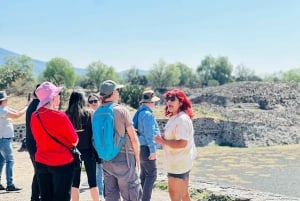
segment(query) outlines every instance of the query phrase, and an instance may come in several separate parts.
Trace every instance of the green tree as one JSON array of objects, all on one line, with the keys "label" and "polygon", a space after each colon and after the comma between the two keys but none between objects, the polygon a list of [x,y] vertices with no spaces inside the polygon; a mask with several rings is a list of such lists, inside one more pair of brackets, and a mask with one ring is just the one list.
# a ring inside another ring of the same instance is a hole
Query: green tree
[{"label": "green tree", "polygon": [[287,82],[300,82],[300,68],[295,68],[297,69],[292,69],[284,73],[283,74],[283,80]]},{"label": "green tree", "polygon": [[115,81],[119,80],[118,76],[113,67],[110,67],[99,61],[98,62],[94,62],[88,65],[87,70],[87,76],[91,82],[92,82],[94,87],[96,87],[99,92],[100,86],[100,84],[104,81],[110,79]]},{"label": "green tree", "polygon": [[42,79],[45,80],[49,81],[53,83],[58,86],[65,86],[62,91],[61,93],[60,104],[59,109],[65,109],[63,107],[68,100],[69,98],[69,92],[65,89],[73,88],[75,83],[76,77],[76,73],[74,68],[70,62],[65,59],[56,57],[52,59],[46,64],[46,68],[44,72],[43,71],[43,75]]},{"label": "green tree", "polygon": [[216,59],[214,57],[210,56],[206,56],[201,62],[201,63],[197,68],[197,72],[199,76],[200,80],[202,84],[207,86],[209,82],[214,84],[218,83],[221,85],[233,81],[233,78],[231,74],[233,70],[233,68],[232,64],[228,61],[227,57],[220,57]]},{"label": "green tree", "polygon": [[44,72],[43,73],[43,79],[53,82],[56,85],[63,85],[67,88],[71,88],[74,87],[76,76],[75,70],[71,63],[65,59],[61,58],[53,58],[46,64],[46,68]]},{"label": "green tree", "polygon": [[139,74],[139,70],[137,68],[133,67],[127,71],[124,75],[124,79],[126,83],[129,83],[133,85],[141,85],[146,86],[148,82],[146,77],[145,75],[141,75]]},{"label": "green tree", "polygon": [[149,84],[150,85],[155,89],[164,89],[168,87],[175,86],[177,86],[179,82],[179,78],[180,72],[178,68],[174,64],[170,64],[168,65],[165,61],[161,60],[159,60],[158,64],[154,64],[153,68],[149,70],[147,76]]},{"label": "green tree", "polygon": [[270,74],[264,76],[263,81],[272,82],[272,81],[274,82],[281,81],[283,80],[283,76],[284,72],[282,71],[278,72],[277,72]]},{"label": "green tree", "polygon": [[179,69],[180,74],[179,78],[179,82],[178,85],[181,86],[193,87],[193,86],[197,85],[198,80],[196,74],[194,74],[192,68],[188,67],[187,65],[180,62],[179,62],[174,65]]},{"label": "green tree", "polygon": [[30,82],[34,81],[34,78],[32,70],[33,66],[32,59],[25,55],[21,55],[23,56],[9,56],[5,58],[5,60],[4,64],[0,66],[0,87],[1,89],[5,88],[9,88],[12,84],[14,81],[18,80],[22,82]]},{"label": "green tree", "polygon": [[222,85],[226,83],[232,82],[233,81],[231,73],[232,73],[233,69],[233,67],[231,63],[229,62],[227,57],[219,57],[216,61],[213,70],[212,75],[213,79],[218,81],[220,85]]},{"label": "green tree", "polygon": [[140,105],[139,101],[141,100],[143,91],[144,91],[144,87],[140,85],[129,85],[127,86],[121,90],[120,97],[121,97],[121,101],[127,104],[136,109],[140,106]]},{"label": "green tree", "polygon": [[200,81],[202,85],[208,85],[209,80],[213,80],[213,72],[215,65],[216,62],[214,57],[210,56],[206,56],[201,62],[201,63],[197,68],[197,70],[196,70],[199,76]]},{"label": "green tree", "polygon": [[94,88],[92,81],[85,75],[77,75],[77,78],[75,84],[77,86],[79,86],[85,89],[88,89],[93,90]]},{"label": "green tree", "polygon": [[258,76],[255,75],[255,71],[251,69],[246,67],[245,65],[241,64],[237,66],[235,70],[235,81],[262,81],[262,79]]}]

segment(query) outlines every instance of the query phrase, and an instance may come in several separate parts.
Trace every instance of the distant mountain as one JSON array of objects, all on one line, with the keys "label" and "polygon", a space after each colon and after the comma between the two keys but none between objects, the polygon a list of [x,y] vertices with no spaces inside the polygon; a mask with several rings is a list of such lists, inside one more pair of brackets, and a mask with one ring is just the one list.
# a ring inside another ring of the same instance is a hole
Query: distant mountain
[{"label": "distant mountain", "polygon": [[[127,74],[130,69],[126,70],[124,70],[119,72],[119,74],[122,80],[123,78],[124,80],[125,75]],[[140,69],[138,69],[138,74],[141,75],[146,75],[148,71]]]},{"label": "distant mountain", "polygon": [[[32,58],[33,66],[33,73],[36,77],[44,71],[46,67],[46,62],[35,59]],[[22,55],[17,53],[1,48],[0,49],[0,65],[2,65],[5,61],[5,57],[10,56],[20,56]],[[84,75],[86,73],[86,69],[80,68],[75,67],[75,72],[79,75]],[[30,58],[30,55],[26,55],[29,56]]]},{"label": "distant mountain", "polygon": [[[36,77],[42,73],[45,70],[46,66],[46,62],[39,60],[31,58],[33,63],[33,73],[35,77]],[[0,65],[2,65],[5,61],[5,57],[10,56],[20,56],[22,55],[17,53],[1,48],[0,49]],[[86,74],[87,70],[83,68],[81,68],[75,67],[75,70],[76,74],[81,75],[82,75]],[[140,69],[138,69],[139,74],[142,75],[146,75],[148,71]],[[122,79],[124,77],[125,73],[126,73],[130,70],[124,70],[120,72],[119,73]],[[29,56],[30,58],[30,55],[26,55]]]}]

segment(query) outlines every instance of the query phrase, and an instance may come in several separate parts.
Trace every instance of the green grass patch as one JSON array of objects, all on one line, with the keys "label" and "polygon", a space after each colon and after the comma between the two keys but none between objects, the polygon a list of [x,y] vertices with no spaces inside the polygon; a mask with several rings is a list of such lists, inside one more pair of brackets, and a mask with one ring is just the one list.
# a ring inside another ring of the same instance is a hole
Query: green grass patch
[{"label": "green grass patch", "polygon": [[[212,192],[212,191],[196,189],[194,188],[190,188],[189,190],[190,196],[192,200],[203,201],[238,201],[238,200],[229,196],[223,195],[217,195]],[[164,191],[167,191],[168,187],[168,184],[166,180],[159,180],[161,181],[156,181],[154,185],[154,188]]]},{"label": "green grass patch", "polygon": [[156,181],[154,185],[154,188],[165,191],[167,191],[168,187],[168,184],[166,180],[159,180],[161,181]]}]

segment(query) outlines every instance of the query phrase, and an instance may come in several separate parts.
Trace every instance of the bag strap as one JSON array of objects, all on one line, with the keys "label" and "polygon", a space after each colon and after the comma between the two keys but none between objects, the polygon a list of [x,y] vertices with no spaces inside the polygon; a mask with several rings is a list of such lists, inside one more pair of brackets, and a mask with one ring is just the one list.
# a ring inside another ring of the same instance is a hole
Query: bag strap
[{"label": "bag strap", "polygon": [[67,148],[67,149],[71,151],[71,149],[66,145],[50,134],[46,129],[41,119],[38,111],[36,111],[37,116],[44,130],[48,135],[49,136],[56,142],[60,144],[61,145],[62,145]]}]

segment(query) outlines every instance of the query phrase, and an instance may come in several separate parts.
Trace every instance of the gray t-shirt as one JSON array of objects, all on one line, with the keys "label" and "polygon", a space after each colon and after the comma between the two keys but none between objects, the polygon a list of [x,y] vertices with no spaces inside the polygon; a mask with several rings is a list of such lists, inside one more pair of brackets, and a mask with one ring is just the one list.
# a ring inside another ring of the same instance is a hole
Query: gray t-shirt
[{"label": "gray t-shirt", "polygon": [[7,118],[7,114],[9,113],[9,108],[1,106],[0,107],[0,138],[10,138],[14,137],[14,132],[12,120],[9,118]]}]

